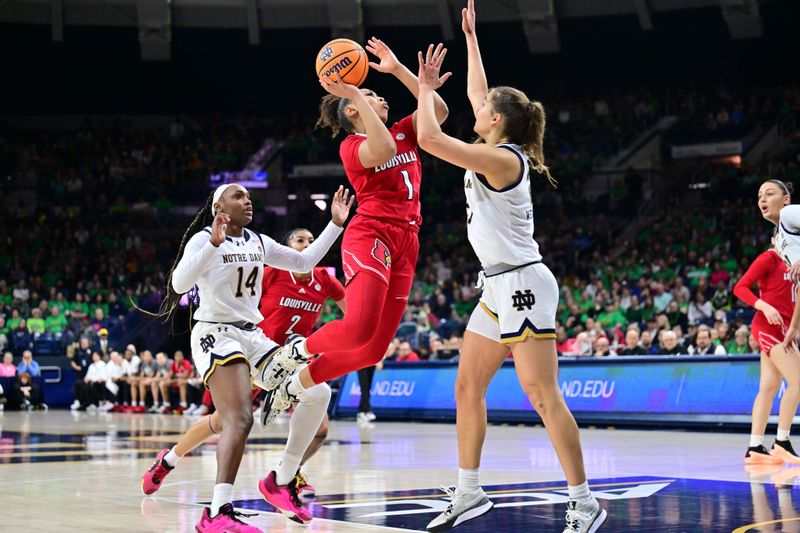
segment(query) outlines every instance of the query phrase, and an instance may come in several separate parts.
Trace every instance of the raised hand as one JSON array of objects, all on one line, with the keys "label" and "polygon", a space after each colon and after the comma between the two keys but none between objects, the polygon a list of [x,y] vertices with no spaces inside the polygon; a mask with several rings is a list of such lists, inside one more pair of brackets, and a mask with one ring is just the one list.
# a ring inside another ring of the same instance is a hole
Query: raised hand
[{"label": "raised hand", "polygon": [[331,203],[332,221],[338,226],[342,226],[349,216],[350,209],[355,199],[355,195],[349,197],[349,189],[345,189],[341,185],[334,195]]},{"label": "raised hand", "polygon": [[439,43],[434,50],[434,44],[430,44],[424,57],[421,51],[418,52],[419,70],[418,78],[420,88],[426,87],[435,90],[442,86],[447,79],[452,75],[452,72],[448,72],[441,76],[439,74],[443,60],[447,53],[447,49],[443,47],[442,43]]},{"label": "raised hand", "polygon": [[226,235],[227,225],[230,221],[229,215],[222,213],[218,213],[213,220],[211,230],[211,237],[210,241],[213,246],[217,247],[225,241]]},{"label": "raised hand", "polygon": [[465,34],[469,36],[471,35],[475,35],[475,13],[474,0],[467,0],[467,7],[462,9],[462,29]]},{"label": "raised hand", "polygon": [[382,73],[393,73],[401,65],[397,58],[390,48],[381,40],[373,36],[373,37],[369,39],[366,46],[366,50],[380,59],[380,63],[369,62],[370,67]]},{"label": "raised hand", "polygon": [[360,93],[359,88],[343,81],[337,71],[328,76],[321,77],[319,81],[321,86],[329,93],[344,99],[352,100]]}]

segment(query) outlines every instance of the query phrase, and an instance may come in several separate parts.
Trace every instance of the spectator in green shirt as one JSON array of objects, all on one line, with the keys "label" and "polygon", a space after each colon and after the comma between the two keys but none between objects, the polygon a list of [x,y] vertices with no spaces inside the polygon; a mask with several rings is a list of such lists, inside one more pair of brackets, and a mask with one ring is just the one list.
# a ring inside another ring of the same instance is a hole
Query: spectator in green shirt
[{"label": "spectator in green shirt", "polygon": [[623,325],[627,324],[625,316],[615,304],[612,301],[606,302],[604,311],[600,312],[597,317],[597,321],[602,325],[604,329],[609,329],[619,324]]},{"label": "spectator in green shirt", "polygon": [[11,311],[11,316],[8,320],[6,326],[12,331],[17,329],[19,324],[22,319],[19,309],[15,308]]},{"label": "spectator in green shirt", "polygon": [[32,310],[33,315],[27,322],[28,330],[33,334],[40,334],[45,332],[45,321],[42,317],[42,312],[38,307]]},{"label": "spectator in green shirt", "polygon": [[50,314],[45,321],[45,326],[47,331],[53,333],[61,333],[66,330],[68,323],[65,316],[61,315],[58,306],[53,306],[50,310]]},{"label": "spectator in green shirt", "polygon": [[75,301],[71,303],[69,309],[71,318],[76,319],[79,323],[84,317],[88,316],[89,310],[88,306],[84,298],[83,294],[79,292],[75,296]]}]

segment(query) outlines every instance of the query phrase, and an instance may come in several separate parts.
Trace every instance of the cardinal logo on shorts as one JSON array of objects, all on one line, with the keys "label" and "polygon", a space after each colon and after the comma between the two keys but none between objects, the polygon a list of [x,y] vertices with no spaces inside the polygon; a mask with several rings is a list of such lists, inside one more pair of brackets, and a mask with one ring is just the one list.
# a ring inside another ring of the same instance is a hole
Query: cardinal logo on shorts
[{"label": "cardinal logo on shorts", "polygon": [[522,311],[525,309],[531,310],[535,303],[535,298],[530,289],[526,289],[524,293],[520,290],[516,290],[516,291],[512,296],[512,306],[516,308],[518,311]]},{"label": "cardinal logo on shorts", "polygon": [[391,255],[387,246],[378,239],[375,240],[375,245],[372,251],[372,255],[388,269],[391,265]]},{"label": "cardinal logo on shorts", "polygon": [[405,139],[405,135],[403,133],[399,133],[395,135],[397,140],[401,140]]}]

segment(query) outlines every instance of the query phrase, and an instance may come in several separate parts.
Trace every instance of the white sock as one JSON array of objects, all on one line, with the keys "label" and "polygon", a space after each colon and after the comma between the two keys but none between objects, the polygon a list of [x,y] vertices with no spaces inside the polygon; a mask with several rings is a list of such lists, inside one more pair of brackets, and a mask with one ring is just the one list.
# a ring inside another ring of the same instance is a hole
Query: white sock
[{"label": "white sock", "polygon": [[764,435],[757,435],[751,434],[750,437],[750,442],[749,446],[752,448],[753,447],[757,447],[763,445],[764,441]]},{"label": "white sock", "polygon": [[145,402],[144,401],[140,401],[138,402],[139,406],[145,407],[143,406],[145,406]]},{"label": "white sock", "polygon": [[285,449],[283,454],[276,469],[276,483],[281,486],[286,485],[294,478],[301,462],[303,454],[297,455],[291,453]]},{"label": "white sock", "polygon": [[307,339],[302,340],[297,346],[298,350],[303,356],[307,358],[311,357],[312,354],[308,351],[306,347],[306,343]]},{"label": "white sock", "polygon": [[185,402],[180,402],[180,406],[184,408],[188,407],[187,406],[187,403]]},{"label": "white sock", "polygon": [[778,428],[777,433],[777,440],[779,440],[784,441],[789,440],[790,433],[790,429],[784,430],[780,428]]},{"label": "white sock", "polygon": [[289,434],[282,458],[276,471],[276,484],[285,485],[289,483],[296,473],[303,455],[314,438],[327,410],[331,395],[330,387],[324,383],[304,390],[298,397],[299,402],[290,420]]},{"label": "white sock", "polygon": [[479,478],[479,469],[465,469],[459,468],[458,475],[457,490],[460,492],[474,492],[480,489]]},{"label": "white sock", "polygon": [[568,485],[568,492],[570,500],[580,500],[590,498],[591,494],[589,489],[588,480],[582,484],[577,486],[572,486]]},{"label": "white sock", "polygon": [[287,388],[287,390],[291,395],[295,396],[299,399],[301,394],[302,394],[308,390],[302,384],[300,377],[300,372],[296,372],[292,377],[290,382]]},{"label": "white sock", "polygon": [[210,509],[210,517],[213,518],[219,513],[219,509],[224,505],[228,503],[232,503],[233,484],[223,483],[215,484],[213,491],[213,497]]},{"label": "white sock", "polygon": [[163,460],[171,467],[174,468],[178,462],[181,458],[175,451],[175,446],[164,456]]}]

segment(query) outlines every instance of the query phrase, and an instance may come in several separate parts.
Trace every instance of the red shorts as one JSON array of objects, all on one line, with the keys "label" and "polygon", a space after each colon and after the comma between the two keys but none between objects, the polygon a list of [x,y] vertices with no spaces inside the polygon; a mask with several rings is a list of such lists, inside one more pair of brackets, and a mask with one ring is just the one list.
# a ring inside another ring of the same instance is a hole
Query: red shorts
[{"label": "red shorts", "polygon": [[[775,325],[769,324],[764,314],[759,311],[756,314],[751,323],[751,333],[755,339],[760,349],[765,355],[769,356],[771,350],[774,346],[783,342],[786,332],[786,325]],[[788,318],[784,317],[784,324],[790,323],[791,317]]]},{"label": "red shorts", "polygon": [[[359,271],[368,271],[374,274],[393,289],[398,288],[398,294],[404,290],[406,298],[410,292],[419,250],[418,227],[404,227],[388,223],[369,217],[356,216],[350,223],[345,232],[342,245],[342,261],[346,285]],[[407,290],[399,288],[407,286]]]}]

